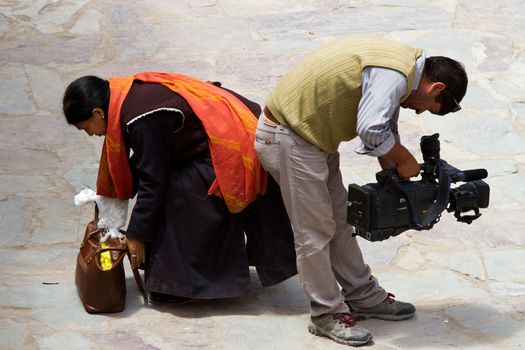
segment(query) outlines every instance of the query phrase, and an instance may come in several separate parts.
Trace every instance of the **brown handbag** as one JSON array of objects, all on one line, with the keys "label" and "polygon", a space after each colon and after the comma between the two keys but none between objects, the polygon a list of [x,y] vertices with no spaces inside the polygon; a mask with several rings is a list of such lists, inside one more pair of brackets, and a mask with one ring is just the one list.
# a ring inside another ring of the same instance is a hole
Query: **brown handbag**
[{"label": "brown handbag", "polygon": [[[125,274],[123,262],[124,257],[129,254],[127,247],[121,243],[119,239],[108,238],[104,247],[100,241],[101,233],[104,233],[104,229],[98,228],[98,207],[95,205],[95,218],[87,226],[77,259],[75,275],[75,282],[78,294],[85,309],[88,313],[106,313],[119,312],[124,309],[126,296],[126,289]],[[138,270],[134,269],[133,273],[137,284],[144,297],[145,302],[147,302],[144,286]],[[106,268],[103,267],[100,260],[103,253],[106,260]]]}]

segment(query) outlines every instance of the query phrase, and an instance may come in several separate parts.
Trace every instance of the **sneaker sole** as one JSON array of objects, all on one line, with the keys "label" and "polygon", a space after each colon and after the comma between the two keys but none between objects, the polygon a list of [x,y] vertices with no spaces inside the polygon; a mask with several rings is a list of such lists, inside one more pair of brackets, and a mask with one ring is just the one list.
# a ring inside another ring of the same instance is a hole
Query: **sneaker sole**
[{"label": "sneaker sole", "polygon": [[312,323],[310,323],[308,327],[308,331],[314,335],[327,337],[338,343],[346,345],[354,346],[358,346],[366,344],[371,341],[373,337],[371,335],[365,340],[344,340],[337,337],[323,330]]},{"label": "sneaker sole", "polygon": [[356,320],[362,320],[366,319],[373,318],[390,321],[396,321],[405,320],[410,318],[414,316],[414,313],[410,314],[401,315],[381,314],[364,314],[354,313]]}]

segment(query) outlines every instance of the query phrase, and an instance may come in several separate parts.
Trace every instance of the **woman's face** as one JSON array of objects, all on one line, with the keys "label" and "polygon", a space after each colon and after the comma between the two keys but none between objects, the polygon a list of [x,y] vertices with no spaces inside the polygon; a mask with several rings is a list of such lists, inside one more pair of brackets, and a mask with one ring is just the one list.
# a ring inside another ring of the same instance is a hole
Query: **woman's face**
[{"label": "woman's face", "polygon": [[107,121],[105,118],[103,110],[99,108],[95,108],[92,112],[92,116],[87,120],[75,124],[76,128],[84,131],[90,136],[96,135],[97,136],[103,136],[106,134],[107,126]]}]

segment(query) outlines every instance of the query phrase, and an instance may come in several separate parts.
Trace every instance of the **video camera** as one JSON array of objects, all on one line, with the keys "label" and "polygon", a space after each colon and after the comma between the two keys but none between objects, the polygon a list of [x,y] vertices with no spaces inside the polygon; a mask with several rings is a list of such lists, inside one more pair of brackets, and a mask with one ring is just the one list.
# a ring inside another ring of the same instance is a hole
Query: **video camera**
[{"label": "video camera", "polygon": [[[394,169],[386,169],[376,174],[377,183],[371,183],[361,186],[354,184],[349,185],[347,215],[347,222],[356,228],[355,235],[359,235],[370,241],[381,241],[410,229],[419,230],[429,230],[438,222],[443,211],[453,212],[458,221],[470,224],[474,220],[481,216],[479,209],[488,207],[490,190],[488,184],[481,180],[487,177],[488,173],[485,169],[459,170],[440,158],[440,150],[439,133],[428,136],[422,136],[420,145],[424,161],[421,165],[421,181],[400,181],[397,177]],[[451,188],[451,183],[466,182],[457,188]]]}]

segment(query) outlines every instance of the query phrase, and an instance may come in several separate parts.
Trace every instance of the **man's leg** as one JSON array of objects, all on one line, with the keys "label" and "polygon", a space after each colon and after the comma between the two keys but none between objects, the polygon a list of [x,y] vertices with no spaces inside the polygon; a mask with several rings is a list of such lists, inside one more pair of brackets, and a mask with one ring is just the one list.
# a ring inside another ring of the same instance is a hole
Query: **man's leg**
[{"label": "man's leg", "polygon": [[276,127],[275,138],[261,140],[263,133],[259,127],[256,138],[256,149],[263,165],[277,181],[280,185],[283,198],[294,232],[294,238],[297,256],[297,264],[299,276],[306,295],[311,304],[312,317],[327,313],[348,312],[348,308],[345,304],[331,266],[330,257],[330,242],[335,232],[335,221],[333,217],[331,198],[327,186],[329,172],[327,164],[328,155],[301,138],[288,128],[280,125]]},{"label": "man's leg", "polygon": [[332,266],[337,279],[342,288],[342,293],[353,314],[360,318],[368,318],[373,317],[388,320],[402,320],[412,317],[415,312],[415,308],[412,304],[394,300],[392,294],[387,293],[379,286],[377,281],[371,274],[369,266],[365,264],[356,238],[352,236],[353,227],[346,222],[347,216],[347,192],[343,184],[339,166],[339,154],[336,152],[330,156],[328,164],[330,171],[328,186],[333,202],[333,210],[336,223],[336,232],[331,242],[331,250]]},{"label": "man's leg", "polygon": [[308,328],[311,333],[328,337],[339,343],[350,345],[358,345],[368,343],[373,336],[367,330],[355,324],[355,320],[345,303],[331,267],[330,256],[330,242],[335,232],[335,222],[333,215],[330,195],[327,186],[327,182],[329,173],[327,163],[328,154],[310,144],[284,126],[268,126],[260,119],[256,136],[255,147],[262,164],[279,183],[286,209],[293,227],[299,277],[306,296],[310,302],[311,320]]},{"label": "man's leg", "polygon": [[372,306],[384,301],[388,294],[379,285],[374,276],[372,276],[369,266],[364,262],[361,251],[356,238],[352,236],[353,232],[353,227],[347,223],[347,192],[343,184],[342,178],[339,166],[339,153],[336,152],[330,155],[328,165],[330,173],[328,184],[328,188],[332,199],[332,208],[336,224],[336,232],[331,242],[331,255],[332,267],[338,282],[342,288],[342,293],[346,301],[350,300],[357,305],[364,306]]}]

